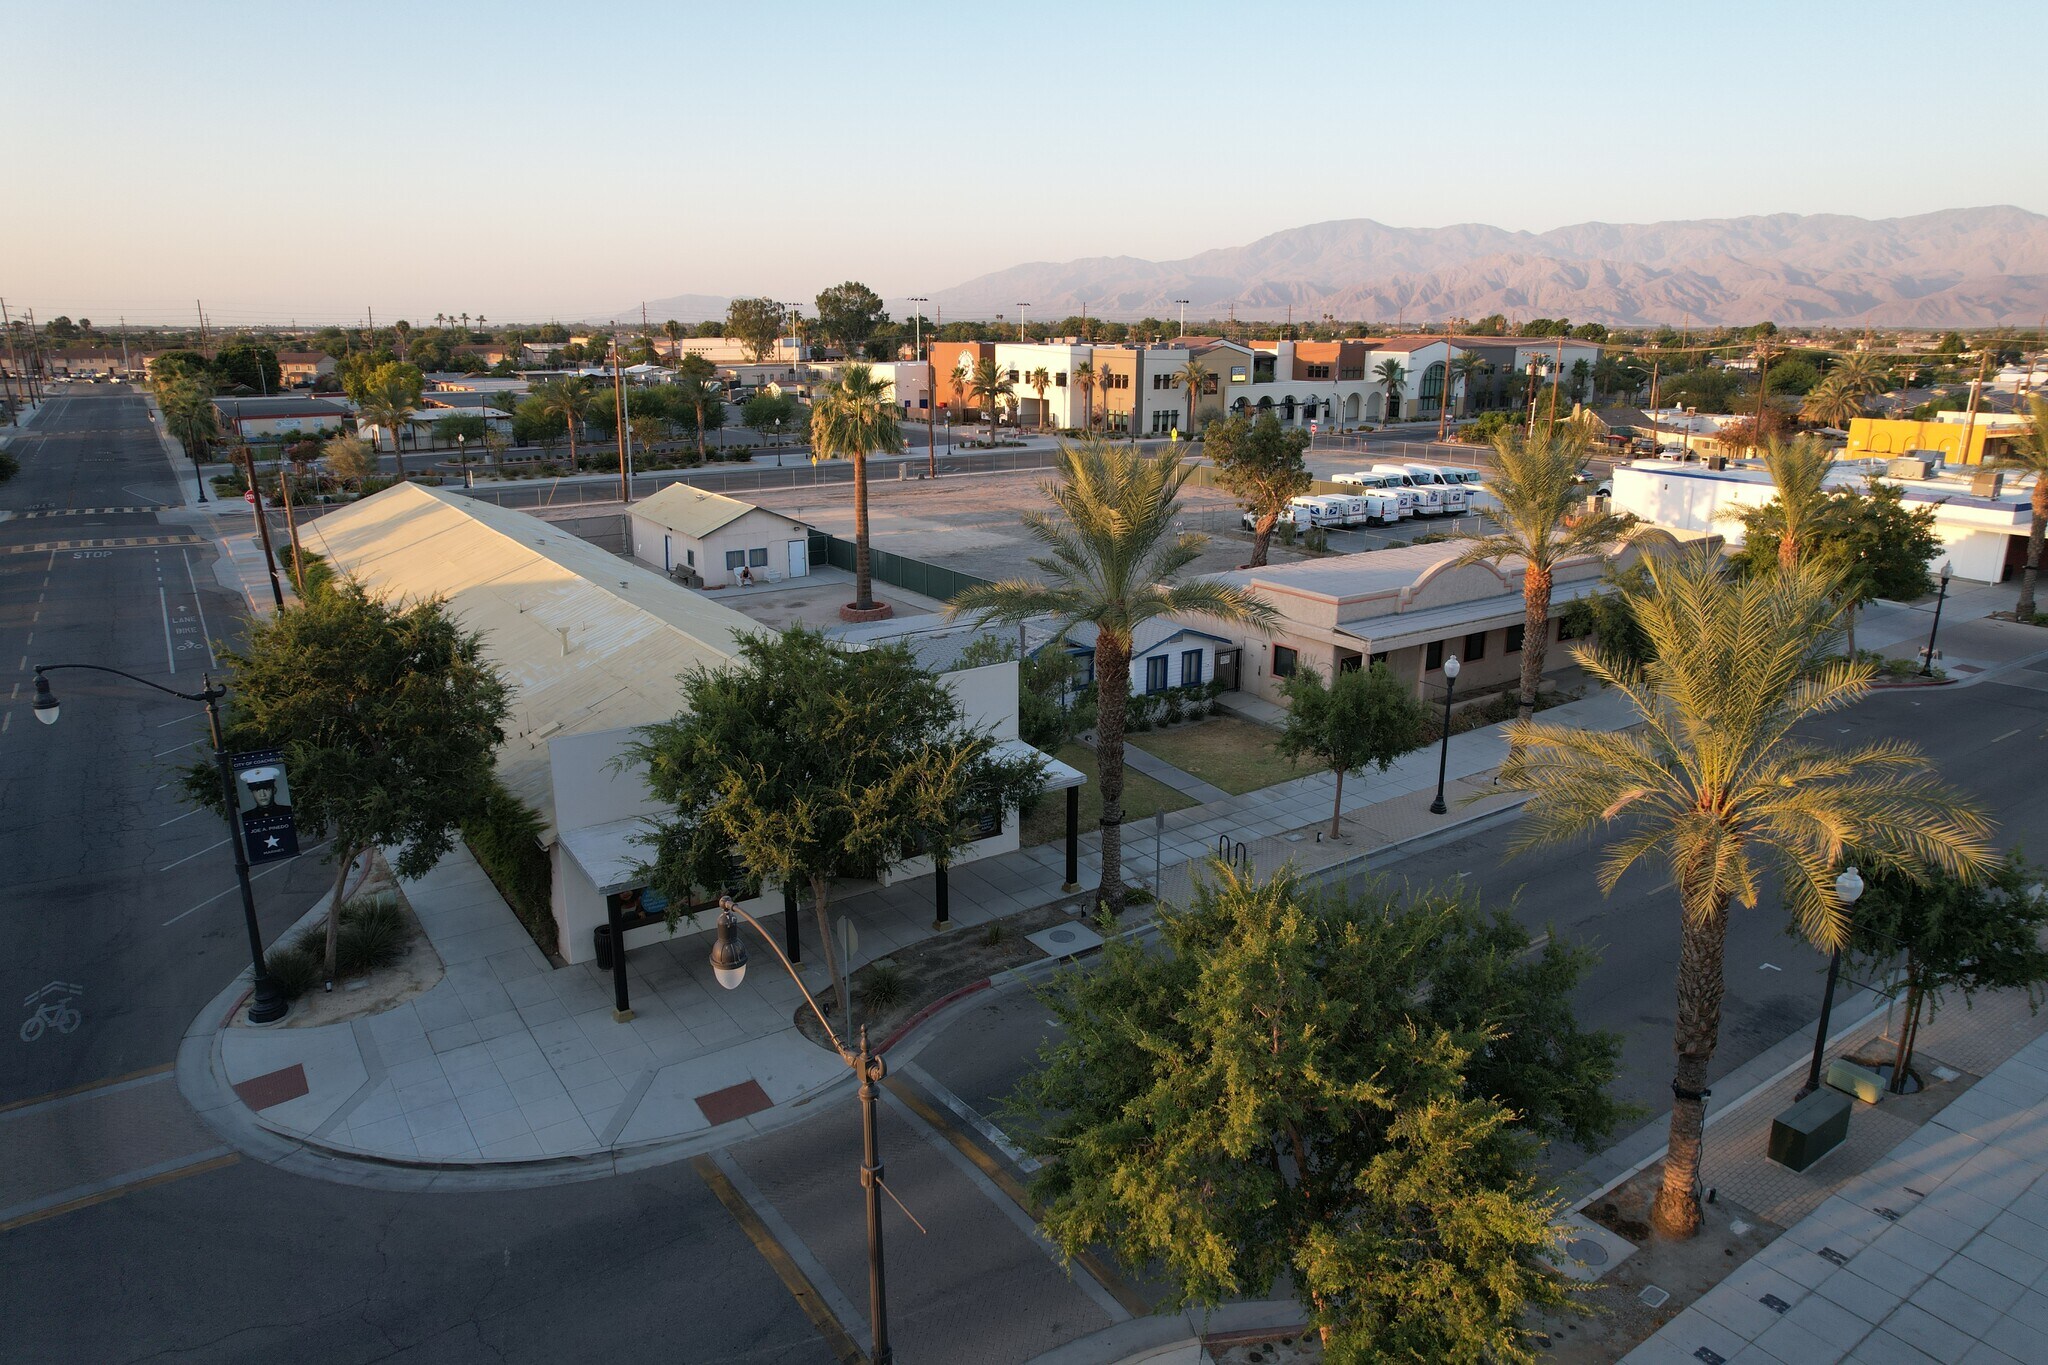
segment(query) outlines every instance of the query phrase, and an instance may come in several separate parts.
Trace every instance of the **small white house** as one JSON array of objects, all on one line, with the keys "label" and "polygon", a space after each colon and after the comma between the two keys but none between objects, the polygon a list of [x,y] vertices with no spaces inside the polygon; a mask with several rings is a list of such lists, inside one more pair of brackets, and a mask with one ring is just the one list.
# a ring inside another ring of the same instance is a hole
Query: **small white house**
[{"label": "small white house", "polygon": [[632,506],[630,513],[632,554],[636,559],[695,586],[714,589],[754,582],[771,582],[808,575],[809,529],[804,522],[734,499],[677,482]]}]

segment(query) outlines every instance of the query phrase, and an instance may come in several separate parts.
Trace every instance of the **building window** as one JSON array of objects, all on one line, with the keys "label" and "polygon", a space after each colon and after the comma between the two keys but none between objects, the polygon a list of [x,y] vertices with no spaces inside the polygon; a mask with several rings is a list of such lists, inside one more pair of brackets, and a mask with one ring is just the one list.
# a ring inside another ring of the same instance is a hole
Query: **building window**
[{"label": "building window", "polygon": [[1361,381],[1364,377],[1364,368],[1362,364],[1357,366],[1341,367],[1339,375],[1340,380]]},{"label": "building window", "polygon": [[1200,685],[1203,680],[1204,652],[1199,649],[1182,652],[1181,687]]},{"label": "building window", "polygon": [[1511,654],[1521,652],[1524,647],[1526,624],[1518,624],[1509,628],[1507,632],[1504,653]]},{"label": "building window", "polygon": [[1167,686],[1167,659],[1163,656],[1156,656],[1146,659],[1146,684],[1145,691],[1149,693],[1163,691]]},{"label": "building window", "polygon": [[1465,644],[1465,662],[1472,662],[1485,658],[1486,641],[1487,637],[1485,632],[1477,632],[1466,635]]},{"label": "building window", "polygon": [[1291,677],[1296,673],[1298,664],[1298,651],[1291,647],[1276,645],[1273,652],[1273,673],[1275,677]]},{"label": "building window", "polygon": [[694,549],[686,549],[686,566],[693,568],[696,566],[696,554]]},{"label": "building window", "polygon": [[1068,372],[1064,371],[1060,371],[1055,374],[1055,387],[1063,388],[1067,387],[1068,381]]},{"label": "building window", "polygon": [[1020,382],[1019,370],[1012,369],[1007,372],[1008,380],[1013,384]]},{"label": "building window", "polygon": [[1171,373],[1155,373],[1152,378],[1152,387],[1155,391],[1170,390],[1177,388],[1179,384],[1179,376]]},{"label": "building window", "polygon": [[727,570],[736,570],[742,568],[745,563],[745,552],[740,550],[725,551],[725,566]]},{"label": "building window", "polygon": [[761,568],[766,567],[768,561],[766,548],[754,548],[747,551],[747,562],[750,567]]},{"label": "building window", "polygon": [[1424,668],[1425,672],[1440,670],[1443,660],[1443,641],[1432,642],[1426,647]]},{"label": "building window", "polygon": [[1093,650],[1076,652],[1072,654],[1077,670],[1074,685],[1077,689],[1087,687],[1095,683],[1095,656]]},{"label": "building window", "polygon": [[1331,366],[1327,364],[1310,364],[1303,367],[1303,378],[1307,380],[1329,380],[1331,373]]}]

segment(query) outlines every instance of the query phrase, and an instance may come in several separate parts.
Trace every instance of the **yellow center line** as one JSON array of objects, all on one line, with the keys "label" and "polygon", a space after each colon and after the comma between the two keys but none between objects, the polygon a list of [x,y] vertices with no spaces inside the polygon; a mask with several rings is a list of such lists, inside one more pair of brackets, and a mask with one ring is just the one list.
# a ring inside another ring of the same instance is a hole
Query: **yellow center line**
[{"label": "yellow center line", "polygon": [[125,1084],[142,1078],[170,1072],[175,1063],[166,1063],[114,1077],[86,1083],[50,1093],[0,1104],[0,1114],[23,1108],[39,1105],[101,1089]]},{"label": "yellow center line", "polygon": [[825,1303],[816,1288],[766,1226],[752,1206],[708,1155],[699,1155],[690,1161],[693,1169],[724,1206],[788,1290],[825,1343],[843,1365],[859,1365],[867,1359]]},{"label": "yellow center line", "polygon": [[239,1154],[231,1152],[168,1171],[162,1172],[53,1206],[33,1211],[0,1223],[0,1234],[118,1198],[129,1193],[230,1166],[240,1160]]}]

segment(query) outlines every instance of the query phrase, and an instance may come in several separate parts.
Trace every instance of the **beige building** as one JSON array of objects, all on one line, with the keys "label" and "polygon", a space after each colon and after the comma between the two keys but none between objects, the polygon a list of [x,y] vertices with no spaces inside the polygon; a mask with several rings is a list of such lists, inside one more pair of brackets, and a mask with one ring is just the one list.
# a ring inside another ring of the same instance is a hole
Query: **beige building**
[{"label": "beige building", "polygon": [[762,583],[808,575],[808,527],[803,523],[745,502],[676,482],[630,508],[632,555],[638,560],[693,587],[723,588],[740,584],[744,578]]},{"label": "beige building", "polygon": [[320,351],[280,351],[277,356],[283,384],[290,387],[312,387],[322,380],[332,378],[336,373],[337,366],[334,357]]}]

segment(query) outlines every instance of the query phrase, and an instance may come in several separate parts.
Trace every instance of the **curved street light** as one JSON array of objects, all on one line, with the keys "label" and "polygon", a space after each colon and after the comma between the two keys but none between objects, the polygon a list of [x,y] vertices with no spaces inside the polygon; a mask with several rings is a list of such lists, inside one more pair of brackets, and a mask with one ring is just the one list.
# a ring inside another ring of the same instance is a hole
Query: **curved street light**
[{"label": "curved street light", "polygon": [[879,1157],[876,1115],[876,1088],[887,1072],[883,1058],[871,1052],[864,1024],[860,1031],[857,1049],[849,1049],[841,1040],[775,939],[728,895],[718,897],[720,913],[710,960],[716,982],[729,991],[742,984],[748,963],[748,951],[738,932],[742,920],[766,942],[809,1004],[842,1061],[860,1078],[859,1095],[862,1115],[863,1151],[861,1182],[865,1195],[869,1260],[871,1347],[868,1365],[892,1365],[893,1355],[887,1332],[884,1262],[879,1196],[884,1188],[884,1169]]},{"label": "curved street light", "polygon": [[[1822,1007],[1807,1080],[1795,1098],[1802,1099],[1816,1091],[1821,1085],[1821,1067],[1829,1029],[1833,999],[1843,950],[1838,946],[1832,953],[1824,993]],[[1849,914],[1865,889],[1865,883],[1857,868],[1852,863],[1835,879],[1834,888],[1836,896],[1843,906],[1845,915]]]},{"label": "curved street light", "polygon": [[213,683],[210,674],[203,675],[202,691],[190,695],[118,669],[89,664],[52,664],[35,666],[33,714],[45,726],[56,724],[61,707],[44,674],[51,671],[74,670],[110,673],[186,701],[205,703],[215,760],[222,788],[223,818],[227,822],[252,959],[253,993],[247,1017],[254,1024],[269,1024],[285,1018],[291,1004],[268,973],[248,870],[242,832],[237,825],[237,804],[234,775],[224,746],[218,704],[227,692],[225,685]]}]

